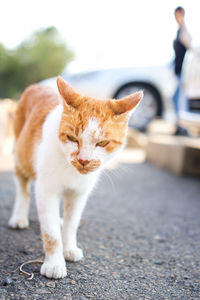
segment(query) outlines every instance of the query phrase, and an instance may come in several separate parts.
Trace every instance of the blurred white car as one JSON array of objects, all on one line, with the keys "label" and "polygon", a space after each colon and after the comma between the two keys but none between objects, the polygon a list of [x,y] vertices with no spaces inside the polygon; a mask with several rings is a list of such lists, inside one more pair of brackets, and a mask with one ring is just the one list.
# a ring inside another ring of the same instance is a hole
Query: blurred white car
[{"label": "blurred white car", "polygon": [[[151,120],[158,116],[168,119],[173,119],[174,114],[174,110],[172,101],[172,97],[176,87],[177,82],[170,65],[164,65],[162,66],[146,67],[124,68],[103,69],[73,73],[69,74],[64,72],[62,75],[65,80],[76,90],[81,93],[89,96],[101,99],[107,99],[111,98],[118,99],[142,89],[144,92],[144,96],[143,100],[135,112],[130,119],[129,126],[144,130]],[[56,87],[56,78],[52,78],[42,81],[42,84],[47,84]]]}]

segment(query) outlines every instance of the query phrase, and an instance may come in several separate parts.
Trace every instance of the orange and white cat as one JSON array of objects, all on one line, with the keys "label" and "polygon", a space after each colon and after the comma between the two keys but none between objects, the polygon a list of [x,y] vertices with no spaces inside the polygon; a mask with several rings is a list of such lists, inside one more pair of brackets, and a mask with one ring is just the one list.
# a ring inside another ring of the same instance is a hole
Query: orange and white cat
[{"label": "orange and white cat", "polygon": [[[16,112],[14,124],[15,138],[16,136],[15,153],[16,197],[13,212],[8,224],[13,228],[28,228],[29,196],[29,179],[35,179],[35,190],[37,207],[43,239],[45,254],[45,260],[41,267],[41,274],[51,278],[61,278],[67,275],[65,260],[76,261],[83,259],[83,251],[77,247],[77,241],[76,237],[81,215],[88,197],[96,182],[105,163],[114,157],[124,147],[127,130],[127,124],[130,113],[137,105],[142,98],[143,92],[138,92],[119,100],[111,100],[103,101],[80,95],[73,90],[60,76],[57,80],[58,94],[50,88],[38,85],[33,85],[26,89],[19,102]],[[60,223],[59,205],[61,196],[64,196],[63,221],[62,229]]]}]

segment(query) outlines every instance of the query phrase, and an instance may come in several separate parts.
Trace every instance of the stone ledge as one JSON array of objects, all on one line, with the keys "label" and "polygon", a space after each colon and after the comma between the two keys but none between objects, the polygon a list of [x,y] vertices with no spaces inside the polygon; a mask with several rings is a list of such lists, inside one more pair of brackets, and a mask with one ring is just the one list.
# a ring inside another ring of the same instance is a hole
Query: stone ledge
[{"label": "stone ledge", "polygon": [[200,176],[200,140],[195,138],[181,137],[158,135],[154,135],[148,137],[148,143],[146,149],[146,155],[147,161],[153,163],[157,166],[165,168],[179,175],[191,175]]}]

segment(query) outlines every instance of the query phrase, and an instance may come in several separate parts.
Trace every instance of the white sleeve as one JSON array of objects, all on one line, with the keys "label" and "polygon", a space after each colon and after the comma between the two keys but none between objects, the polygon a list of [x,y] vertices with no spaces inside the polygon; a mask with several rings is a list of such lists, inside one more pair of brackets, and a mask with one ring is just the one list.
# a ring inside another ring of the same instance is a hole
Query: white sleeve
[{"label": "white sleeve", "polygon": [[179,38],[181,43],[188,49],[192,48],[191,47],[192,38],[189,32],[185,26],[183,26],[180,31]]}]

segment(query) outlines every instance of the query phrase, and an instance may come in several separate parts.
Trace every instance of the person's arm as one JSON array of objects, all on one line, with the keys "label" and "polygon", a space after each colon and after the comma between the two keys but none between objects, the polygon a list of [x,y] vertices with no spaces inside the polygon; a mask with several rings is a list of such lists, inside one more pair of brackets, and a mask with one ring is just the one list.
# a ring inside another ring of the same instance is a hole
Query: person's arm
[{"label": "person's arm", "polygon": [[191,49],[192,43],[192,38],[189,32],[185,26],[183,26],[180,31],[180,33],[179,37],[180,41],[187,49]]}]

